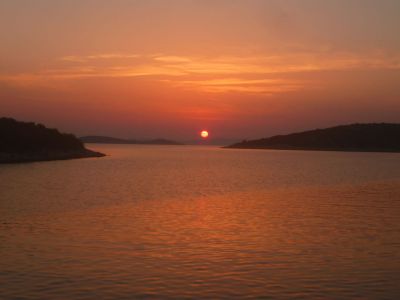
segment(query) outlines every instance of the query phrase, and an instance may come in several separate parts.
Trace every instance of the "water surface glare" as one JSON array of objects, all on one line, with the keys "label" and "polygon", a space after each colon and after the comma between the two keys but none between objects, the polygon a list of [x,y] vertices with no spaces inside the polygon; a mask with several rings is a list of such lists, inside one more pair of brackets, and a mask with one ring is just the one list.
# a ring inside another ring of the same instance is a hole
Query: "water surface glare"
[{"label": "water surface glare", "polygon": [[179,146],[90,145],[93,149],[107,153],[107,157],[101,158],[8,165],[0,165],[0,299],[71,299],[210,298],[282,299],[293,298],[316,299],[396,299],[400,294],[400,154],[219,149],[215,147]]}]

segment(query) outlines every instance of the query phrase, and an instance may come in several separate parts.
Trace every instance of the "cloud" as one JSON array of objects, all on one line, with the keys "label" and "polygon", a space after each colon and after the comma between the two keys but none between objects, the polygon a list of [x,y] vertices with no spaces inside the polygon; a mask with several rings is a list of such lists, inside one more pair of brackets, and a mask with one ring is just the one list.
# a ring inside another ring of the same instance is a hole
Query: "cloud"
[{"label": "cloud", "polygon": [[158,55],[154,56],[154,60],[163,62],[168,63],[184,63],[191,62],[192,59],[188,57],[180,56],[163,56],[165,55],[157,56]]},{"label": "cloud", "polygon": [[62,64],[54,63],[54,67],[36,72],[28,72],[16,74],[0,74],[0,81],[16,85],[45,85],[55,81],[77,80],[91,78],[132,78],[159,81],[169,84],[174,88],[195,89],[203,92],[214,93],[232,92],[243,93],[258,93],[273,94],[294,91],[304,88],[307,84],[300,80],[287,79],[283,78],[289,74],[324,71],[349,70],[400,69],[400,55],[390,55],[380,52],[361,54],[348,53],[314,52],[309,52],[251,56],[231,56],[209,57],[156,54],[146,55],[113,53],[97,54],[82,56],[65,56],[61,58]]},{"label": "cloud", "polygon": [[271,94],[285,92],[295,91],[300,89],[304,86],[304,82],[284,79],[257,79],[235,78],[219,78],[221,79],[201,80],[189,80],[179,81],[165,80],[178,87],[187,88],[191,89],[196,88],[206,92],[221,93],[231,92],[250,93],[254,93]]},{"label": "cloud", "polygon": [[68,62],[82,63],[87,62],[91,60],[95,60],[114,59],[122,59],[135,58],[140,57],[140,55],[134,54],[130,54],[110,53],[107,53],[103,54],[99,54],[83,56],[73,56],[75,55],[61,57],[60,60]]}]

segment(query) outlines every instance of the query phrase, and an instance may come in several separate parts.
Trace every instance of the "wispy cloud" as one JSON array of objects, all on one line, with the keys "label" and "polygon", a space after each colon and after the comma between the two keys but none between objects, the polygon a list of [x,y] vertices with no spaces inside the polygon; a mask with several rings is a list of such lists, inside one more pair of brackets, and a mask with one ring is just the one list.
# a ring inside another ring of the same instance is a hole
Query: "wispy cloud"
[{"label": "wispy cloud", "polygon": [[390,56],[384,53],[355,54],[349,53],[313,53],[309,52],[275,55],[253,56],[228,56],[214,57],[186,56],[157,54],[147,55],[112,53],[97,54],[82,56],[65,56],[60,59],[62,63],[53,63],[55,67],[32,73],[6,74],[0,75],[0,81],[16,84],[31,84],[47,82],[58,80],[75,80],[89,78],[143,78],[165,82],[176,88],[193,89],[213,93],[229,92],[274,94],[302,89],[306,84],[300,80],[293,80],[284,79],[284,75],[288,74],[309,72],[359,69],[363,70],[384,69],[400,69],[400,55],[394,55]]},{"label": "wispy cloud", "polygon": [[60,60],[68,62],[72,62],[81,63],[87,62],[93,60],[115,59],[120,59],[137,58],[141,56],[136,54],[131,54],[111,53],[107,53],[103,54],[90,55],[82,56],[75,56],[73,55],[61,57]]},{"label": "wispy cloud", "polygon": [[160,56],[158,55],[153,56],[154,60],[167,63],[187,63],[192,61],[192,59],[188,57],[180,56],[174,56],[162,55]]},{"label": "wispy cloud", "polygon": [[221,78],[223,79],[200,80],[185,80],[181,81],[165,80],[178,87],[189,89],[194,89],[196,88],[206,92],[221,93],[229,92],[252,93],[274,94],[274,93],[294,91],[300,89],[304,86],[304,82],[291,80],[291,81],[283,79],[257,79],[235,78]]}]

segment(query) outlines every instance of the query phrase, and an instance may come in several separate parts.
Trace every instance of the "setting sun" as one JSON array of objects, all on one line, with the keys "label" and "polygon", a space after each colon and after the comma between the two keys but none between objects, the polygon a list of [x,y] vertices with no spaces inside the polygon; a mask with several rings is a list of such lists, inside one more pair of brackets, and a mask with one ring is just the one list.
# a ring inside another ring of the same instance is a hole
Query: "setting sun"
[{"label": "setting sun", "polygon": [[208,131],[204,130],[203,131],[202,130],[200,134],[202,138],[207,138],[209,135]]}]

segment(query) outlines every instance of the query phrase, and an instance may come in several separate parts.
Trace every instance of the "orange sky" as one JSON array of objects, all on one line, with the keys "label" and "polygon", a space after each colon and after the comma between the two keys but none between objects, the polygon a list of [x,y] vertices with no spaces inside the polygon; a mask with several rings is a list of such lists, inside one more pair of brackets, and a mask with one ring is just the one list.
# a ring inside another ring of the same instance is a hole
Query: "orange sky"
[{"label": "orange sky", "polygon": [[97,1],[5,0],[0,2],[0,115],[38,122],[80,135],[95,134],[143,138],[163,137],[183,140],[194,139],[200,129],[208,129],[214,137],[239,138],[253,138],[294,131],[354,122],[400,122],[400,1],[350,0],[321,1],[317,0],[282,1],[252,0],[131,0]]}]

